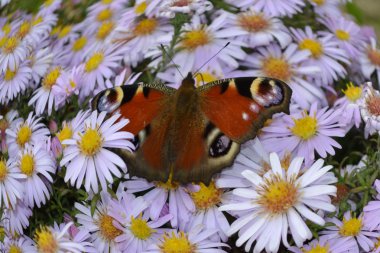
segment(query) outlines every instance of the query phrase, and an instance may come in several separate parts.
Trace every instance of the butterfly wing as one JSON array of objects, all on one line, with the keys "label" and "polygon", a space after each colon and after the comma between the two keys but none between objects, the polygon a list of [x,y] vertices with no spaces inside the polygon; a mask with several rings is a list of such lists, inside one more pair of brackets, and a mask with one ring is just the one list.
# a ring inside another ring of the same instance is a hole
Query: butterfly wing
[{"label": "butterfly wing", "polygon": [[273,114],[281,112],[289,113],[289,105],[292,92],[287,84],[279,80],[270,78],[258,77],[244,77],[240,78],[236,78],[220,80],[212,82],[198,88],[202,98],[201,106],[202,110],[210,121],[224,134],[237,143],[242,143],[255,137],[258,130],[262,128],[266,120],[271,118]]}]

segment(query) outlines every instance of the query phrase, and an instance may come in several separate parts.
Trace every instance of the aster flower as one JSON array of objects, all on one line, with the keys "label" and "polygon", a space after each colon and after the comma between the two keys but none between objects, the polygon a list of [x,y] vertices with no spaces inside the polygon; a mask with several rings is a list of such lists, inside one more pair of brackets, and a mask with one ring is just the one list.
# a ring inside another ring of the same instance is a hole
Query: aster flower
[{"label": "aster flower", "polygon": [[45,204],[50,197],[50,185],[53,181],[51,174],[54,174],[56,169],[55,162],[48,152],[39,145],[31,146],[27,144],[22,152],[20,150],[17,160],[17,168],[27,177],[22,181],[25,187],[24,198],[25,203],[29,206],[33,208],[36,203],[36,207],[41,207],[41,203]]},{"label": "aster flower", "polygon": [[352,21],[345,18],[345,17],[340,16],[338,17],[328,17],[318,20],[325,25],[330,32],[322,31],[319,33],[328,35],[332,33],[334,37],[338,42],[339,47],[345,50],[348,55],[353,59],[359,58],[360,52],[364,46],[364,40],[360,34],[360,27]]},{"label": "aster flower", "polygon": [[85,247],[90,243],[80,243],[70,240],[68,234],[68,230],[73,223],[72,222],[59,226],[55,223],[53,227],[41,226],[35,233],[34,238],[38,252],[52,252],[53,249],[57,253],[63,253],[68,252],[77,253],[86,252]]},{"label": "aster flower", "polygon": [[134,194],[123,193],[120,197],[119,201],[113,201],[110,205],[110,214],[118,223],[114,223],[115,227],[121,230],[123,233],[114,239],[119,244],[119,248],[124,252],[137,253],[143,252],[150,245],[155,243],[164,232],[168,230],[168,229],[159,228],[166,223],[173,217],[170,213],[150,222],[148,217],[142,215],[142,212],[148,207],[148,203],[141,197],[135,198]]},{"label": "aster flower", "polygon": [[16,32],[16,36],[21,39],[25,41],[28,45],[37,46],[42,40],[48,36],[48,34],[51,30],[52,26],[56,23],[57,19],[58,18],[54,15],[49,15],[45,17],[41,16],[42,15],[38,15],[30,19],[26,19],[21,23]]},{"label": "aster flower", "polygon": [[306,245],[304,245],[301,247],[291,247],[287,249],[291,251],[291,252],[298,253],[310,253],[315,252],[336,253],[342,253],[351,252],[355,249],[356,245],[356,243],[348,238],[344,239],[340,241],[328,241],[326,237],[322,237],[322,238],[312,240],[311,242]]},{"label": "aster flower", "polygon": [[305,50],[299,51],[296,44],[290,44],[284,51],[276,44],[272,44],[266,47],[257,48],[258,52],[248,56],[242,64],[242,65],[254,70],[243,71],[244,76],[265,76],[279,79],[287,83],[293,91],[292,97],[296,103],[305,108],[306,108],[312,103],[319,100],[325,103],[325,95],[321,89],[310,82],[304,79],[304,76],[312,77],[321,71],[319,67],[315,66],[305,66],[304,61],[307,60],[311,53]]},{"label": "aster flower", "polygon": [[332,166],[323,166],[323,160],[321,159],[312,164],[310,168],[303,173],[299,173],[304,159],[299,157],[292,160],[287,171],[282,167],[279,158],[275,153],[270,153],[270,170],[262,177],[251,170],[247,170],[241,173],[245,178],[251,182],[251,187],[237,188],[232,193],[244,199],[242,202],[223,205],[219,209],[225,211],[241,211],[242,215],[236,220],[232,224],[228,234],[231,235],[239,230],[239,238],[236,242],[237,247],[246,242],[245,250],[249,251],[252,245],[255,240],[254,252],[260,252],[265,249],[268,252],[277,252],[281,242],[288,247],[287,234],[289,229],[293,239],[298,247],[302,246],[304,240],[312,238],[312,234],[302,217],[322,226],[325,224],[324,219],[311,210],[319,209],[330,212],[334,211],[335,207],[331,204],[329,195],[334,195],[336,192],[336,187],[328,184],[322,183],[327,172],[332,169]]},{"label": "aster flower", "polygon": [[29,225],[29,219],[32,215],[32,211],[30,207],[29,207],[22,201],[17,201],[17,204],[15,205],[10,208],[4,209],[4,211],[2,217],[2,221],[4,222],[4,226],[6,230],[7,230],[12,234],[18,234],[22,235],[23,233],[23,229],[27,228]]},{"label": "aster flower", "polygon": [[45,111],[47,106],[48,115],[51,115],[54,105],[54,109],[57,110],[58,108],[55,95],[52,91],[53,86],[57,85],[57,80],[62,72],[62,66],[54,66],[56,67],[51,67],[49,72],[45,75],[42,81],[42,86],[35,90],[31,99],[29,100],[28,105],[35,105],[35,109],[36,115],[41,115]]},{"label": "aster flower", "polygon": [[380,230],[380,221],[378,218],[380,214],[380,180],[376,179],[375,184],[374,182],[374,187],[378,193],[375,200],[370,201],[363,209],[363,222],[367,228],[371,231],[376,230]]},{"label": "aster flower", "polygon": [[17,201],[23,199],[23,195],[24,185],[20,182],[27,177],[22,174],[16,169],[16,162],[9,159],[7,160],[0,158],[0,206],[1,208],[5,206],[6,208],[10,208],[11,206],[15,206]]},{"label": "aster flower", "polygon": [[25,121],[21,119],[16,119],[14,124],[11,124],[9,128],[6,130],[8,150],[10,156],[16,156],[20,150],[24,148],[26,144],[35,145],[46,140],[50,133],[49,131],[43,123],[39,123],[42,118],[38,118],[31,112],[28,117]]},{"label": "aster flower", "polygon": [[44,48],[36,48],[31,54],[28,58],[29,60],[29,64],[32,71],[31,73],[34,81],[37,85],[40,82],[41,78],[45,75],[52,63],[53,54],[51,52],[50,48]]},{"label": "aster flower", "polygon": [[133,139],[133,135],[124,131],[120,131],[129,121],[125,119],[119,119],[121,115],[117,113],[105,121],[106,111],[99,114],[95,110],[88,119],[84,123],[85,125],[83,131],[75,132],[71,139],[66,139],[62,144],[67,145],[64,151],[63,157],[61,161],[61,166],[66,166],[65,182],[69,181],[72,186],[76,181],[76,187],[79,188],[85,179],[85,187],[86,191],[90,191],[90,187],[95,193],[99,191],[98,179],[103,190],[107,188],[107,183],[113,183],[112,174],[120,179],[121,176],[120,169],[125,172],[126,166],[123,160],[117,155],[106,148],[121,148],[131,150],[135,146],[128,140]]},{"label": "aster flower", "polygon": [[173,181],[169,178],[167,182],[157,182],[151,183],[141,178],[133,178],[125,182],[119,186],[119,191],[124,189],[129,193],[140,193],[145,192],[142,196],[148,204],[147,210],[145,211],[151,220],[157,220],[164,211],[168,202],[168,211],[172,216],[170,223],[173,228],[182,227],[187,224],[191,217],[191,213],[195,211],[195,206],[186,187],[187,186],[182,186],[178,183]]},{"label": "aster flower", "polygon": [[[364,75],[367,79],[370,79],[372,74],[375,72],[379,81],[380,80],[380,50],[376,48],[376,41],[374,38],[370,38],[370,43],[360,56],[360,59],[361,69]],[[379,82],[379,86],[380,85],[380,81]]]},{"label": "aster flower", "polygon": [[[332,218],[326,218],[326,221],[335,224],[332,226],[328,226],[325,230],[320,233],[322,234],[321,238],[323,238],[334,243],[338,243],[342,241],[346,243],[355,243],[355,247],[353,248],[353,252],[359,252],[359,248],[365,252],[369,252],[374,246],[374,242],[370,238],[375,239],[380,236],[380,232],[370,232],[363,222],[363,214],[361,214],[357,217],[352,217],[351,211],[350,213],[349,211],[344,214],[343,220],[340,220],[334,217]],[[349,241],[347,242],[347,237]]]},{"label": "aster flower", "polygon": [[88,52],[90,52],[89,47],[91,43],[92,39],[88,36],[87,36],[83,34],[82,35],[78,37],[71,41],[70,42],[61,58],[61,60],[67,64],[67,66],[76,66],[83,62],[87,56]]},{"label": "aster flower", "polygon": [[78,95],[80,87],[84,81],[82,77],[83,69],[83,65],[75,67],[74,67],[69,70],[69,72],[65,71],[62,71],[60,75],[57,79],[56,81],[56,85],[53,86],[51,90],[53,94],[54,94],[56,98],[55,101],[58,106],[59,107],[63,105],[73,94]]},{"label": "aster flower", "polygon": [[342,137],[345,135],[345,131],[339,123],[341,112],[340,110],[328,109],[328,107],[318,109],[318,103],[313,103],[310,108],[309,112],[302,110],[298,110],[289,115],[283,114],[282,117],[276,118],[273,121],[269,126],[262,129],[262,134],[260,137],[264,145],[268,150],[282,154],[285,152],[290,152],[295,155],[305,157],[306,161],[310,161],[314,160],[314,152],[316,151],[321,157],[325,158],[329,154],[334,155],[335,153],[334,148],[341,148],[341,145],[330,137]]},{"label": "aster flower", "polygon": [[115,226],[116,220],[110,216],[110,204],[113,200],[109,194],[105,192],[100,192],[101,199],[97,203],[96,208],[92,214],[91,208],[82,204],[75,203],[75,208],[79,211],[77,215],[76,213],[77,222],[88,230],[91,234],[91,241],[97,250],[100,252],[119,253],[120,251],[115,240],[115,238],[122,234],[122,231]]},{"label": "aster flower", "polygon": [[0,70],[4,72],[8,69],[11,71],[15,71],[20,64],[20,63],[25,61],[29,52],[25,45],[18,37],[12,36],[6,39],[0,53]]},{"label": "aster flower", "polygon": [[372,88],[372,83],[369,82],[364,85],[361,98],[357,100],[357,104],[359,105],[361,116],[365,125],[365,135],[366,139],[370,134],[371,135],[380,130],[380,121],[379,117],[380,113],[380,92]]},{"label": "aster flower", "polygon": [[156,243],[151,245],[144,253],[150,253],[173,252],[193,252],[206,253],[211,252],[226,253],[226,251],[222,250],[221,247],[228,247],[228,245],[220,242],[216,242],[209,239],[213,235],[218,231],[215,229],[205,229],[202,224],[197,224],[185,230],[174,230],[170,232],[165,233]]},{"label": "aster flower", "polygon": [[2,76],[1,74],[0,81],[0,103],[6,104],[8,102],[12,100],[20,94],[22,93],[28,88],[32,70],[29,68],[27,63],[23,63],[18,66],[12,72],[8,67]]},{"label": "aster flower", "polygon": [[3,248],[4,252],[9,252],[9,253],[13,252],[22,253],[37,253],[37,250],[34,243],[32,239],[25,235],[22,235],[18,237],[15,237],[11,238],[8,234],[4,239],[4,244]]},{"label": "aster flower", "polygon": [[57,10],[60,6],[61,4],[61,0],[47,0],[40,6],[39,13],[41,15],[46,15],[52,13]]},{"label": "aster flower", "polygon": [[183,13],[199,15],[203,14],[205,12],[212,10],[213,6],[211,2],[206,0],[184,0],[186,1],[180,0],[166,0],[161,2],[159,13],[158,11],[157,15],[169,18],[174,18],[175,14],[178,13]]},{"label": "aster flower", "polygon": [[300,0],[247,0],[239,1],[227,0],[226,2],[237,7],[244,9],[251,7],[255,8],[257,10],[262,11],[268,15],[281,17],[286,16],[291,17],[294,13],[301,12],[301,8],[306,4]]},{"label": "aster flower", "polygon": [[330,85],[339,78],[343,78],[347,73],[344,67],[340,62],[345,63],[347,66],[349,63],[346,53],[343,49],[338,48],[338,44],[336,40],[334,40],[333,35],[329,35],[319,36],[313,33],[311,27],[307,26],[304,30],[300,29],[296,29],[290,28],[297,43],[299,48],[303,50],[308,50],[311,54],[308,60],[304,62],[306,66],[318,66],[321,70],[321,74],[316,77],[315,78],[319,86],[326,86]]},{"label": "aster flower", "polygon": [[346,95],[336,100],[334,106],[342,112],[341,117],[340,123],[347,125],[348,130],[353,125],[355,125],[357,129],[361,123],[360,108],[357,102],[362,95],[363,90],[363,86],[354,86],[352,82],[346,85],[346,89],[341,91]]},{"label": "aster flower", "polygon": [[259,46],[267,45],[275,39],[277,39],[283,49],[285,47],[291,42],[291,38],[286,28],[283,24],[281,20],[270,15],[268,15],[263,12],[258,12],[251,8],[250,10],[233,15],[231,14],[229,17],[232,25],[226,28],[225,32],[233,32],[233,34],[237,35],[237,39],[242,41],[252,48]]},{"label": "aster flower", "polygon": [[337,17],[341,15],[342,15],[342,13],[340,9],[340,0],[322,0],[324,1],[316,0],[309,0],[309,1],[314,8],[314,10],[318,15],[323,16]]}]

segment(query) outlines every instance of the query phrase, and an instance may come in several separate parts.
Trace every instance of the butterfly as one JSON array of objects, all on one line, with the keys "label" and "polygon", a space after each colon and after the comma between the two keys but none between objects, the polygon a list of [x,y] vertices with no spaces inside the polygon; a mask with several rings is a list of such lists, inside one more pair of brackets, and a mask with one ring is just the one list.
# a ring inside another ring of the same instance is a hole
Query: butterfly
[{"label": "butterfly", "polygon": [[208,183],[214,174],[231,165],[239,152],[241,144],[255,137],[264,124],[266,120],[271,118],[273,114],[281,112],[289,113],[289,105],[292,92],[288,85],[280,80],[263,77],[242,77],[217,80],[196,88],[193,76],[190,72],[183,80],[181,85],[177,90],[161,83],[145,84],[141,83],[106,89],[95,96],[92,102],[93,109],[110,113],[118,112],[131,121],[122,129],[135,135],[134,141],[136,146],[135,152],[120,149],[115,151],[126,161],[130,175],[142,177],[150,181],[166,181],[170,177],[174,181],[183,183],[196,182]]}]

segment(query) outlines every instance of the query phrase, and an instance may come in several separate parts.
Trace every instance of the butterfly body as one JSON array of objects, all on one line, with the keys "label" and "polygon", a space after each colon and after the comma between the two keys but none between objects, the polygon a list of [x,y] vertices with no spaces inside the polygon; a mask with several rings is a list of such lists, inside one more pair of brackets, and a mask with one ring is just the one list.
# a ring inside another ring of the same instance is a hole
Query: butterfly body
[{"label": "butterfly body", "polygon": [[274,112],[288,112],[291,91],[286,84],[278,80],[263,78],[240,78],[219,80],[197,88],[190,72],[178,90],[173,89],[163,85],[128,85],[106,90],[97,95],[93,101],[93,107],[101,111],[115,112],[117,110],[126,118],[131,119],[125,130],[131,132],[136,136],[137,148],[134,154],[124,150],[117,151],[125,160],[131,175],[136,175],[151,180],[166,181],[172,172],[172,179],[183,183],[192,182],[209,182],[212,176],[223,168],[231,165],[239,151],[241,144],[255,136],[257,132],[263,125],[265,120],[271,117]]}]

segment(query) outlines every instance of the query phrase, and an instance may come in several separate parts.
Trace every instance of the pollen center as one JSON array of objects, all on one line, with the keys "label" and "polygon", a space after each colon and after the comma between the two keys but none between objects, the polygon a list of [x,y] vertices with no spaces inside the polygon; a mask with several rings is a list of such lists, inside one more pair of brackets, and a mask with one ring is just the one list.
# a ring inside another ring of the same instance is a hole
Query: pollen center
[{"label": "pollen center", "polygon": [[2,159],[0,159],[0,182],[2,182],[6,179],[8,172],[7,166],[6,165],[6,161]]},{"label": "pollen center", "polygon": [[139,239],[144,240],[149,239],[153,231],[148,225],[147,222],[140,217],[136,219],[133,217],[132,216],[130,229],[133,235]]},{"label": "pollen center", "polygon": [[290,79],[292,74],[291,69],[288,63],[283,59],[271,57],[265,60],[264,60],[262,68],[265,74],[270,77],[276,78],[281,80],[286,81]]},{"label": "pollen center", "polygon": [[322,6],[325,2],[325,0],[312,0],[314,3],[320,6]]},{"label": "pollen center", "polygon": [[299,44],[299,48],[302,50],[306,49],[309,50],[314,58],[319,58],[323,53],[323,48],[321,44],[317,41],[313,39],[306,38]]},{"label": "pollen center", "polygon": [[72,29],[72,26],[70,25],[66,25],[68,26],[64,26],[60,32],[58,34],[58,38],[61,39],[67,36]]},{"label": "pollen center", "polygon": [[87,38],[84,36],[82,36],[76,40],[73,44],[72,46],[72,50],[75,52],[77,52],[83,49],[84,47],[87,43]]},{"label": "pollen center", "polygon": [[362,219],[352,218],[348,220],[347,221],[344,217],[343,221],[343,225],[340,227],[339,234],[343,236],[357,236],[359,233],[362,227]]},{"label": "pollen center", "polygon": [[380,51],[371,49],[367,53],[367,55],[372,64],[376,65],[376,66],[380,67]]},{"label": "pollen center", "polygon": [[103,62],[104,58],[104,54],[101,52],[95,52],[87,61],[85,64],[85,71],[87,72],[91,72],[98,68],[99,65]]},{"label": "pollen center", "polygon": [[35,165],[34,164],[34,158],[32,155],[28,154],[24,154],[21,158],[20,163],[20,168],[21,172],[30,177],[33,174]]},{"label": "pollen center", "polygon": [[11,245],[9,248],[8,253],[22,253],[22,251],[19,247],[15,245]]},{"label": "pollen center", "polygon": [[200,191],[191,193],[191,196],[197,209],[204,210],[214,206],[219,203],[220,203],[221,200],[222,190],[216,188],[214,181],[210,182],[209,186],[207,186],[202,183],[200,183]]},{"label": "pollen center", "polygon": [[294,123],[294,125],[291,129],[292,133],[297,136],[304,140],[307,140],[314,136],[317,133],[318,123],[316,118],[306,115],[302,118],[298,119],[293,119]]},{"label": "pollen center", "polygon": [[380,116],[380,96],[376,95],[375,95],[368,97],[368,99],[366,101],[367,107],[369,111],[372,115],[379,116]]},{"label": "pollen center", "polygon": [[217,80],[217,77],[214,75],[208,72],[203,72],[198,74],[197,73],[195,80],[196,78],[196,86],[198,87],[204,84]]},{"label": "pollen center", "polygon": [[161,245],[159,245],[160,249],[161,249],[161,253],[195,253],[196,251],[195,252],[196,249],[194,245],[192,245],[187,236],[184,232],[180,232],[177,236],[173,231],[171,235],[170,235],[166,233],[163,237]]},{"label": "pollen center", "polygon": [[80,149],[82,153],[88,156],[92,156],[96,154],[100,149],[102,145],[103,141],[102,137],[98,131],[90,128],[86,130],[86,131],[82,136],[79,145]]},{"label": "pollen center", "polygon": [[350,39],[350,34],[347,32],[343,30],[339,29],[338,28],[335,32],[335,36],[336,35],[338,39],[342,40],[347,41]]},{"label": "pollen center", "polygon": [[329,253],[330,251],[329,252],[329,247],[327,246],[322,246],[318,244],[309,250],[304,250],[301,252],[306,253]]},{"label": "pollen center", "polygon": [[18,70],[12,71],[8,68],[7,69],[5,73],[4,78],[5,81],[9,81],[13,80],[16,75],[17,71]]},{"label": "pollen center", "polygon": [[249,32],[256,32],[264,30],[269,26],[268,22],[263,15],[262,13],[254,15],[250,14],[243,14],[239,16],[238,21],[241,27],[245,30]]},{"label": "pollen center", "polygon": [[195,30],[187,32],[185,34],[181,43],[184,48],[191,51],[196,49],[198,47],[203,46],[209,43],[211,40],[210,36],[207,33],[204,29],[198,29],[200,30]]},{"label": "pollen center", "polygon": [[157,20],[153,18],[149,18],[151,19],[144,19],[137,23],[137,24],[134,28],[133,32],[135,35],[136,36],[143,36],[151,34],[154,32],[158,24]]},{"label": "pollen center", "polygon": [[147,5],[146,1],[144,1],[142,2],[136,6],[135,7],[135,13],[138,15],[140,15],[144,13],[147,7]]},{"label": "pollen center", "polygon": [[2,50],[3,50],[4,53],[8,54],[13,53],[15,49],[16,49],[19,44],[20,40],[18,38],[14,37],[11,37],[7,39],[4,45]]},{"label": "pollen center", "polygon": [[23,125],[19,130],[17,134],[16,141],[19,146],[24,147],[25,144],[29,142],[31,138],[32,132],[29,126],[27,125]]},{"label": "pollen center", "polygon": [[267,211],[273,214],[278,214],[285,213],[291,207],[295,205],[298,199],[298,191],[296,187],[293,182],[284,181],[283,179],[278,176],[274,176],[271,178],[266,180],[265,185],[258,191],[261,196],[257,202],[262,205]]},{"label": "pollen center", "polygon": [[102,215],[99,220],[99,228],[100,232],[102,235],[106,240],[111,241],[113,240],[118,236],[122,234],[122,231],[117,228],[113,225],[113,219],[111,216],[107,215]]},{"label": "pollen center", "polygon": [[49,230],[45,227],[38,229],[35,235],[35,241],[37,245],[38,251],[38,252],[45,253],[56,253],[58,250],[58,244],[56,240],[50,230]]},{"label": "pollen center", "polygon": [[166,189],[167,190],[174,190],[178,188],[179,187],[179,183],[172,180],[173,173],[172,171],[169,175],[167,182],[161,182],[159,181],[155,182],[156,186],[162,188]]},{"label": "pollen center", "polygon": [[47,90],[51,90],[52,86],[55,85],[57,80],[61,73],[61,66],[60,68],[59,66],[54,68],[46,75],[45,76],[42,82],[43,87]]},{"label": "pollen center", "polygon": [[73,132],[71,128],[66,124],[65,124],[61,131],[58,133],[56,135],[61,143],[65,140],[68,139],[72,138],[73,134]]},{"label": "pollen center", "polygon": [[103,9],[105,10],[100,11],[97,16],[96,19],[100,22],[105,21],[111,18],[112,16],[112,10],[108,9]]},{"label": "pollen center", "polygon": [[352,102],[354,102],[361,97],[362,93],[362,88],[358,86],[354,86],[352,82],[350,82],[347,86],[346,90],[343,90],[343,92],[347,98],[348,99]]},{"label": "pollen center", "polygon": [[17,36],[21,39],[25,37],[29,32],[31,28],[31,23],[27,21],[24,21],[20,26],[18,31]]},{"label": "pollen center", "polygon": [[99,27],[96,34],[96,38],[99,40],[104,40],[111,32],[114,27],[114,22],[110,21],[104,21],[106,22],[102,22],[102,23]]}]

